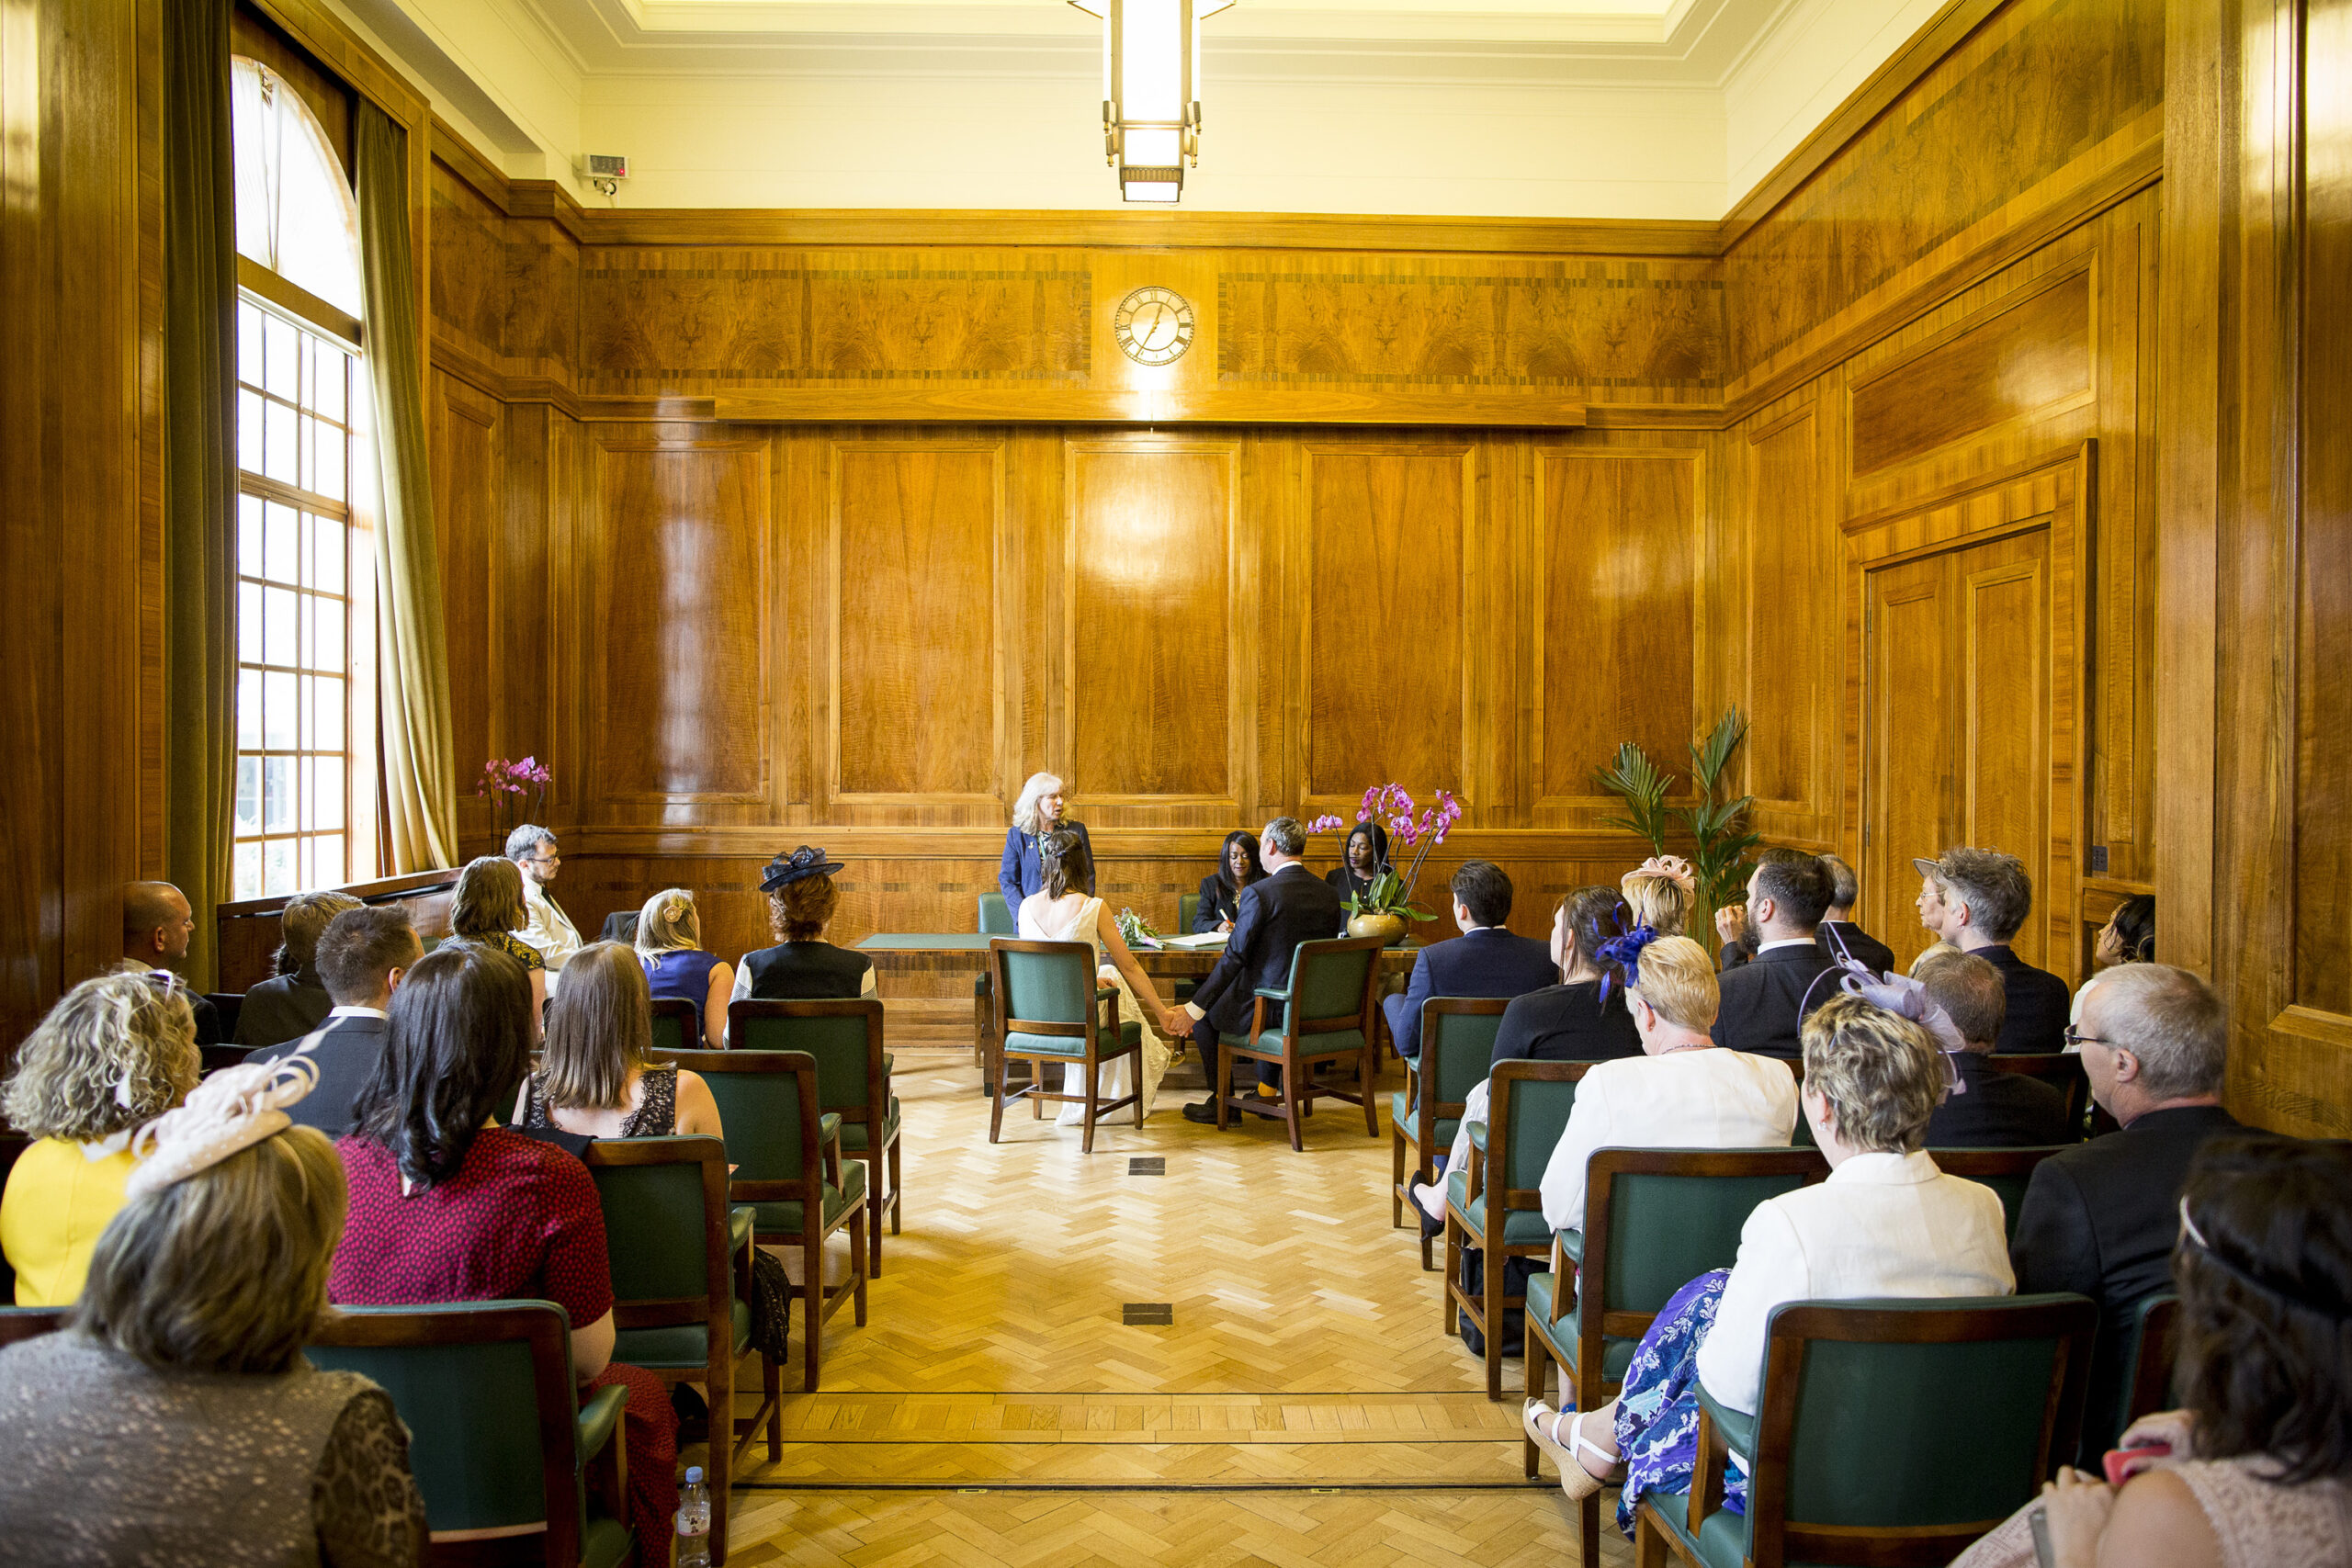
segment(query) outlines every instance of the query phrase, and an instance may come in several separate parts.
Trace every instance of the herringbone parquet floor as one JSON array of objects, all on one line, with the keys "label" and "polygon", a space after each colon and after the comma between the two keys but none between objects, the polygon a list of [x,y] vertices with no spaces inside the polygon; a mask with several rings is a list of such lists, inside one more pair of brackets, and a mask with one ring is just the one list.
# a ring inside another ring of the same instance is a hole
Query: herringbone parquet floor
[{"label": "herringbone parquet floor", "polygon": [[[834,1318],[820,1393],[786,1393],[785,1458],[772,1466],[755,1445],[740,1477],[730,1561],[738,1564],[971,1565],[1215,1564],[1574,1564],[1576,1520],[1555,1486],[1522,1481],[1515,1400],[1489,1404],[1479,1362],[1442,1329],[1437,1274],[1423,1274],[1410,1232],[1389,1229],[1387,1129],[1368,1139],[1360,1111],[1327,1100],[1308,1122],[1304,1155],[1290,1153],[1278,1122],[1251,1122],[1225,1134],[1182,1121],[1173,1088],[1144,1126],[1106,1122],[1087,1156],[1077,1134],[1015,1107],[1000,1145],[987,1143],[988,1107],[967,1054],[898,1049],[896,1080],[905,1109],[905,1234],[887,1239],[865,1328]],[[1170,1325],[1126,1326],[1121,1311],[1126,1303],[1167,1303]],[[1165,1175],[1129,1175],[1135,1156],[1163,1157]],[[1604,1530],[1607,1562],[1630,1562],[1630,1549]]]}]

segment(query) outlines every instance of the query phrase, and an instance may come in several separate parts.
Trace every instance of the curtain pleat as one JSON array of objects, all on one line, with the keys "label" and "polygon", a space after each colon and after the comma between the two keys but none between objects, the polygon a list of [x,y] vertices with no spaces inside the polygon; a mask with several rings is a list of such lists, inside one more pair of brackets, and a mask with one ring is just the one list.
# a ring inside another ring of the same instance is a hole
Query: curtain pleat
[{"label": "curtain pleat", "polygon": [[422,342],[411,234],[405,130],[378,106],[362,98],[355,107],[356,181],[361,227],[367,364],[372,389],[380,509],[375,532],[380,642],[379,696],[388,861],[394,874],[457,864],[455,762],[446,637],[429,469],[422,377]]},{"label": "curtain pleat", "polygon": [[164,13],[164,368],[166,394],[164,521],[164,859],[167,875],[187,896],[198,919],[184,967],[187,978],[204,989],[216,983],[216,904],[230,894],[234,770],[235,570],[233,555],[236,262],[230,85],[230,0],[174,0]]}]

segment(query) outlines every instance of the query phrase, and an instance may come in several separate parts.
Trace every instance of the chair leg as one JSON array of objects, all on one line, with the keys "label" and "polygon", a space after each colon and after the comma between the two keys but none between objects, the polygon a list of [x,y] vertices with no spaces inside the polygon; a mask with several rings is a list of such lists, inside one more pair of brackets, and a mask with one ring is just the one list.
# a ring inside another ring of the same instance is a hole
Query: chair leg
[{"label": "chair leg", "polygon": [[1230,1077],[1235,1057],[1220,1045],[1215,1052],[1216,1069],[1207,1074],[1212,1102],[1216,1110],[1216,1125],[1221,1133],[1228,1128]]},{"label": "chair leg", "polygon": [[[900,1224],[902,1213],[901,1138],[894,1137],[888,1145],[888,1157],[890,1183],[890,1231],[893,1235],[900,1234]],[[878,1272],[878,1250],[876,1259]]]},{"label": "chair leg", "polygon": [[1304,1089],[1305,1063],[1291,1057],[1283,1063],[1283,1101],[1290,1145],[1294,1152],[1303,1152],[1300,1101]]},{"label": "chair leg", "polygon": [[1405,1203],[1405,1156],[1406,1142],[1401,1128],[1392,1127],[1392,1229],[1402,1227]]},{"label": "chair leg", "polygon": [[1081,1144],[1082,1152],[1091,1154],[1095,1129],[1100,1085],[1100,1062],[1090,1054],[1085,1065],[1084,1111]]},{"label": "chair leg", "polygon": [[775,1360],[763,1355],[761,1356],[763,1400],[767,1407],[766,1438],[769,1463],[779,1463],[781,1456],[781,1405],[779,1368]]},{"label": "chair leg", "polygon": [[1666,1568],[1670,1559],[1669,1543],[1665,1535],[1651,1519],[1648,1509],[1645,1508],[1638,1515],[1636,1524],[1635,1554],[1636,1568]]},{"label": "chair leg", "polygon": [[1450,1336],[1456,1334],[1455,1318],[1454,1284],[1461,1272],[1461,1235],[1453,1213],[1449,1204],[1444,1207],[1442,1224],[1445,1249],[1443,1276],[1441,1292],[1442,1316],[1442,1332]]},{"label": "chair leg", "polygon": [[1375,1071],[1372,1053],[1368,1048],[1359,1056],[1359,1081],[1360,1098],[1367,1126],[1367,1135],[1376,1139],[1379,1132],[1377,1114],[1374,1102],[1373,1087]]},{"label": "chair leg", "polygon": [[804,1285],[801,1294],[807,1307],[804,1344],[804,1393],[814,1393],[820,1390],[822,1334],[827,1314],[823,1280],[823,1249],[820,1227],[804,1223]]},{"label": "chair leg", "polygon": [[1579,1538],[1583,1562],[1597,1564],[1600,1561],[1600,1493],[1596,1491],[1584,1496],[1579,1503]]},{"label": "chair leg", "polygon": [[868,1273],[864,1215],[857,1215],[850,1225],[853,1254],[854,1313],[855,1325],[864,1326],[867,1324],[867,1288]]},{"label": "chair leg", "polygon": [[[1539,1400],[1548,1391],[1550,1358],[1533,1326],[1532,1309],[1529,1308],[1523,1337],[1524,1394],[1527,1401]],[[1540,1451],[1532,1441],[1522,1436],[1523,1472],[1528,1479],[1535,1480],[1540,1472]]]},{"label": "chair leg", "polygon": [[870,1257],[873,1276],[878,1278],[882,1270],[882,1245],[881,1235],[882,1209],[878,1202],[879,1184],[885,1168],[879,1151],[869,1149],[861,1156],[867,1166],[868,1180],[868,1223],[871,1228]]},{"label": "chair leg", "polygon": [[1131,1058],[1133,1081],[1133,1112],[1135,1125],[1140,1129],[1144,1124],[1145,1117],[1141,1091],[1144,1055],[1139,1048]]},{"label": "chair leg", "polygon": [[991,1096],[990,1125],[989,1138],[990,1145],[1000,1142],[1005,1094],[1009,1086],[1009,1068],[1005,1056],[1001,1053],[992,1053],[996,1058],[995,1075],[997,1078],[995,1091]]},{"label": "chair leg", "polygon": [[[1483,1250],[1483,1294],[1482,1312],[1487,1395],[1490,1401],[1499,1402],[1501,1396],[1499,1332],[1502,1317],[1503,1285],[1507,1258],[1499,1244],[1499,1235],[1489,1235],[1490,1245]],[[1491,1217],[1498,1194],[1489,1192],[1488,1211]]]},{"label": "chair leg", "polygon": [[711,1520],[708,1538],[713,1563],[724,1562],[727,1554],[729,1502],[734,1445],[734,1379],[731,1355],[725,1365],[706,1368],[705,1391],[707,1399],[709,1436],[706,1463],[709,1484]]}]

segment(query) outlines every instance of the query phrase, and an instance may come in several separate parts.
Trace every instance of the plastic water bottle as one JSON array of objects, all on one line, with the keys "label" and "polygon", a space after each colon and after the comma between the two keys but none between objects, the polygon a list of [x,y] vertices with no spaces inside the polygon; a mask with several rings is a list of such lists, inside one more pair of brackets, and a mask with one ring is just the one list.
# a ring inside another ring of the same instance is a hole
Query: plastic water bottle
[{"label": "plastic water bottle", "polygon": [[708,1491],[701,1467],[688,1467],[679,1495],[681,1505],[677,1513],[673,1568],[709,1568],[711,1562],[709,1541],[711,1509]]}]

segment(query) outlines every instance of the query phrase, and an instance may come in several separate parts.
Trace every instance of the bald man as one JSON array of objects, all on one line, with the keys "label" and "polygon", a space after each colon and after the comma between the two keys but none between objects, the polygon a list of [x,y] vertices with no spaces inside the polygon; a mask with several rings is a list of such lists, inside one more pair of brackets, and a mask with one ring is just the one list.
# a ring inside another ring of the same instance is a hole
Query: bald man
[{"label": "bald man", "polygon": [[123,968],[155,974],[159,984],[179,988],[192,1006],[198,1045],[218,1044],[222,1037],[218,1013],[212,1003],[187,985],[171,967],[187,954],[195,924],[191,903],[175,885],[161,881],[128,883],[123,895],[124,934]]}]

